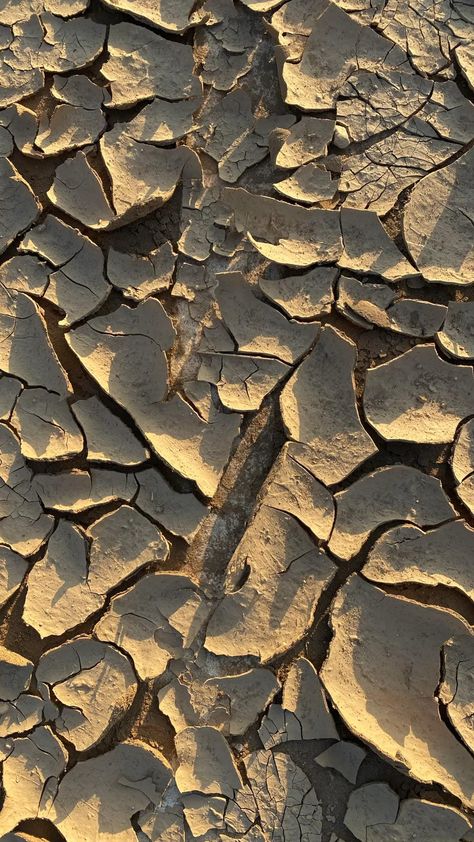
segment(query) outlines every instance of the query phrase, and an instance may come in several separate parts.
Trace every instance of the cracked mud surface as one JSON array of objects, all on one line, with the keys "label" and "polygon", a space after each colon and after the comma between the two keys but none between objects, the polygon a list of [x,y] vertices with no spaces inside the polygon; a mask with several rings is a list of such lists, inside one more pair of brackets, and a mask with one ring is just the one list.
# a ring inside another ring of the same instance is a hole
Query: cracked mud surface
[{"label": "cracked mud surface", "polygon": [[182,0],[0,0],[0,842],[469,842],[474,839],[474,190],[474,5],[466,0]]}]

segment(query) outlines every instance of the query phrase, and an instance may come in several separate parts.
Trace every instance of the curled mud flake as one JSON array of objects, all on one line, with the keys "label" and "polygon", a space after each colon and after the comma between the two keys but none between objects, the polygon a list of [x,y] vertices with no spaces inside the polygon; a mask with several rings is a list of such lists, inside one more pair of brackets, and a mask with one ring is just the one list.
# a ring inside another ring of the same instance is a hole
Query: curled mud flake
[{"label": "curled mud flake", "polygon": [[50,650],[40,658],[35,674],[39,689],[46,702],[53,698],[59,706],[53,721],[55,732],[73,744],[77,751],[84,751],[94,746],[117,721],[131,703],[136,692],[137,682],[128,658],[116,648],[87,637],[80,637]]},{"label": "curled mud flake", "polygon": [[15,701],[21,693],[28,689],[33,672],[33,663],[17,653],[9,650],[2,646],[0,648],[0,699],[3,701]]},{"label": "curled mud flake", "polygon": [[466,417],[474,413],[474,379],[471,367],[449,364],[438,356],[434,345],[419,345],[388,362],[368,370],[363,401],[367,422],[387,441],[394,440],[430,444],[451,442],[459,423]]},{"label": "curled mud flake", "polygon": [[2,156],[8,157],[12,154],[14,146],[21,153],[30,157],[41,157],[41,153],[36,149],[34,145],[38,127],[38,119],[35,112],[19,104],[16,103],[0,111],[0,125],[2,128]]},{"label": "curled mud flake", "polygon": [[38,133],[35,140],[35,144],[46,156],[54,156],[70,150],[82,147],[95,142],[106,127],[105,116],[100,108],[94,110],[67,104],[59,104],[55,108],[50,117],[44,117],[40,120]]},{"label": "curled mud flake", "polygon": [[259,751],[248,754],[244,761],[248,779],[257,805],[261,826],[266,836],[273,842],[283,839],[293,842],[321,842],[323,811],[317,796],[306,775],[287,754]]},{"label": "curled mud flake", "polygon": [[78,152],[74,157],[68,158],[57,167],[54,181],[47,195],[52,204],[89,228],[98,229],[108,228],[115,216],[106,195],[101,181],[88,162],[87,158],[83,152]]},{"label": "curled mud flake", "polygon": [[405,524],[391,528],[378,539],[370,551],[362,572],[365,577],[376,583],[398,584],[413,583],[434,586],[441,585],[459,590],[474,601],[474,577],[470,561],[474,551],[474,531],[462,519],[446,523],[433,530],[426,532],[413,525]]},{"label": "curled mud flake", "polygon": [[332,139],[334,133],[335,123],[332,119],[309,117],[304,116],[290,128],[282,128],[274,131],[275,133],[272,139],[272,144],[275,148],[273,156],[277,167],[283,169],[294,169],[307,164],[327,154],[328,146]]},{"label": "curled mud flake", "polygon": [[110,96],[107,90],[89,79],[86,75],[58,76],[53,76],[53,81],[51,89],[51,94],[57,101],[92,111],[100,109],[102,105],[109,103]]},{"label": "curled mud flake", "polygon": [[441,719],[436,691],[440,681],[440,653],[444,642],[459,635],[469,635],[469,627],[459,616],[447,610],[422,605],[400,597],[390,596],[354,574],[337,594],[331,616],[333,636],[327,658],[322,668],[321,677],[332,700],[346,724],[356,737],[368,743],[380,754],[419,781],[427,783],[438,783],[468,806],[472,806],[474,787],[474,758]]},{"label": "curled mud flake", "polygon": [[329,709],[324,691],[315,668],[305,657],[299,657],[291,666],[284,684],[282,705],[272,704],[263,718],[258,732],[264,748],[269,749],[281,743],[293,740],[339,740],[339,736]]},{"label": "curled mud flake", "polygon": [[[151,806],[140,812],[137,817],[137,823],[143,835],[136,834],[142,842],[185,842],[185,834],[183,808],[179,800],[179,794],[175,784],[171,781],[158,806]],[[167,797],[169,792],[173,793],[172,798]]]},{"label": "curled mud flake", "polygon": [[146,105],[142,109],[136,116],[127,123],[127,133],[134,141],[149,142],[159,145],[167,145],[184,137],[194,129],[194,114],[202,106],[202,95],[196,95],[188,99],[177,101],[172,101],[156,98]]},{"label": "curled mud flake", "polygon": [[107,612],[99,621],[95,628],[95,633],[99,639],[116,644],[125,650],[133,660],[137,672],[142,679],[158,677],[164,673],[171,659],[177,659],[190,655],[189,651],[207,619],[210,609],[196,585],[186,576],[162,573],[152,573],[143,577],[124,594],[114,597]]},{"label": "curled mud flake", "polygon": [[104,257],[102,251],[94,242],[74,228],[51,215],[47,215],[41,223],[30,230],[23,238],[19,246],[20,251],[34,254],[48,262],[56,271],[47,268],[49,283],[42,296],[61,309],[65,315],[60,324],[67,328],[74,322],[89,316],[101,306],[109,295],[111,288],[104,276]]},{"label": "curled mud flake", "polygon": [[7,375],[0,375],[0,419],[3,421],[9,421],[14,407],[23,387],[19,380],[16,379]]},{"label": "curled mud flake", "polygon": [[37,727],[27,736],[4,739],[0,740],[0,752],[3,757],[2,769],[4,800],[0,814],[0,833],[5,833],[14,829],[21,820],[34,819],[48,814],[51,804],[57,793],[58,780],[65,770],[67,758],[66,752],[62,744],[54,735],[49,727]]},{"label": "curled mud flake", "polygon": [[282,391],[280,402],[283,420],[287,436],[300,446],[294,447],[293,456],[325,484],[333,484],[339,482],[376,451],[376,446],[361,424],[355,398],[354,368],[356,361],[356,344],[328,325],[322,329],[320,338],[315,347],[300,365]]},{"label": "curled mud flake", "polygon": [[0,371],[19,378],[32,387],[41,386],[65,398],[71,390],[69,380],[56,355],[48,335],[45,321],[36,304],[26,295],[0,285]]},{"label": "curled mud flake", "polygon": [[6,158],[0,156],[0,204],[2,211],[0,225],[0,253],[4,252],[17,236],[28,228],[38,218],[40,211],[40,206],[33,192],[28,184],[22,177],[11,162]]},{"label": "curled mud flake", "polygon": [[289,276],[278,279],[264,278],[259,280],[259,285],[265,296],[280,307],[291,319],[310,320],[330,313],[334,295],[334,284],[338,275],[337,268],[320,266],[300,275]]},{"label": "curled mud flake", "polygon": [[445,643],[442,650],[443,677],[439,690],[439,697],[441,702],[446,705],[447,714],[451,723],[461,739],[471,751],[474,751],[474,644],[472,636],[466,635],[449,640]]},{"label": "curled mud flake", "polygon": [[188,177],[199,179],[201,173],[199,160],[196,154],[186,146],[174,148],[162,148],[146,142],[135,141],[120,124],[103,135],[100,141],[100,150],[111,184],[112,201],[116,213],[112,227],[122,226],[150,213],[160,207],[171,198],[180,180]]},{"label": "curled mud flake", "polygon": [[196,0],[138,0],[102,0],[103,4],[111,9],[131,16],[147,25],[151,25],[170,33],[181,33],[200,22],[199,11],[195,12]]},{"label": "curled mud flake", "polygon": [[69,346],[89,373],[106,393],[129,413],[139,426],[142,418],[150,414],[151,407],[155,410],[157,403],[165,399],[168,388],[168,369],[165,351],[169,350],[175,338],[175,330],[161,303],[155,299],[147,299],[134,308],[123,304],[110,314],[96,317],[65,335]]},{"label": "curled mud flake", "polygon": [[290,321],[271,305],[257,298],[250,285],[240,272],[226,272],[218,274],[219,282],[215,294],[224,322],[235,340],[241,353],[275,357],[286,363],[294,363],[307,351],[318,335],[319,327],[315,325],[305,325]]},{"label": "curled mud flake", "polygon": [[118,471],[92,468],[88,471],[74,468],[60,473],[38,473],[34,476],[33,487],[46,509],[51,509],[57,512],[70,513],[79,513],[95,507],[117,501],[130,502],[137,490],[137,484],[133,474],[122,473]]},{"label": "curled mud flake", "polygon": [[449,355],[456,359],[473,361],[474,357],[474,302],[464,301],[460,302],[450,301],[448,304],[447,315],[442,329],[436,334],[436,339],[440,347]]},{"label": "curled mud flake", "polygon": [[322,592],[332,577],[335,567],[293,517],[264,504],[260,508],[231,559],[226,574],[226,593],[209,620],[205,645],[208,650],[219,655],[244,656],[249,654],[259,658],[265,663],[285,652],[305,635],[311,623],[315,608]]},{"label": "curled mud flake", "polygon": [[4,544],[12,550],[26,556],[36,553],[45,542],[53,527],[53,518],[44,513],[32,480],[32,474],[21,453],[19,440],[3,422],[0,426],[0,450],[1,454],[0,473],[0,544]]},{"label": "curled mud flake", "polygon": [[151,251],[145,256],[117,251],[113,248],[109,249],[107,261],[107,274],[110,281],[125,297],[137,302],[141,301],[154,294],[165,291],[171,286],[176,259],[176,255],[170,242],[166,242],[158,248]]},{"label": "curled mud flake", "polygon": [[472,90],[474,90],[474,51],[471,44],[466,44],[456,48],[455,52],[455,56],[460,69],[467,83]]},{"label": "curled mud flake", "polygon": [[338,285],[337,309],[349,320],[369,330],[375,326],[406,335],[425,338],[432,337],[444,322],[448,308],[444,306],[421,300],[402,298],[385,284],[372,284],[363,282],[351,277],[341,276]]},{"label": "curled mud flake", "polygon": [[25,388],[18,397],[11,418],[11,424],[18,434],[21,444],[21,451],[24,457],[31,460],[49,460],[54,461],[72,457],[82,452],[84,444],[82,434],[76,423],[66,400],[55,393],[40,387],[38,388]]},{"label": "curled mud flake", "polygon": [[290,370],[289,366],[277,359],[253,356],[227,354],[223,355],[211,354],[202,354],[202,362],[198,374],[198,380],[216,385],[219,397],[224,407],[230,410],[240,412],[251,412],[259,409],[263,400],[277,385],[280,381]]},{"label": "curled mud flake", "polygon": [[403,235],[410,255],[426,281],[448,284],[470,284],[474,275],[474,251],[472,234],[474,215],[474,207],[471,187],[474,175],[474,150],[471,149],[453,162],[422,179],[413,190],[403,213]]},{"label": "curled mud flake", "polygon": [[126,467],[133,467],[141,464],[149,458],[149,452],[132,431],[119,417],[113,414],[95,395],[85,399],[77,401],[71,405],[71,410],[83,433],[86,444],[86,452],[88,460],[93,462],[117,464]]},{"label": "curled mud flake", "polygon": [[165,758],[156,750],[139,741],[126,740],[103,754],[80,761],[68,771],[61,781],[58,793],[52,805],[48,816],[66,839],[87,842],[100,838],[105,842],[136,842],[137,837],[132,822],[133,817],[141,811],[159,805],[171,778],[171,770]]},{"label": "curled mud flake", "polygon": [[400,465],[394,465],[379,469],[363,477],[335,495],[336,513],[336,520],[329,544],[329,549],[342,559],[350,559],[357,554],[371,533],[379,526],[392,521],[409,521],[421,527],[434,526],[446,521],[454,519],[455,513],[446,496],[439,480],[411,467]]},{"label": "curled mud flake", "polygon": [[199,115],[199,125],[196,131],[198,145],[218,163],[218,172],[221,179],[226,182],[235,182],[247,169],[265,158],[269,150],[269,134],[278,127],[286,128],[296,121],[293,115],[274,115],[256,118],[253,113],[251,96],[241,89],[237,89],[230,92],[216,102],[211,96]]},{"label": "curled mud flake", "polygon": [[341,211],[341,224],[344,249],[338,260],[338,264],[341,269],[348,269],[361,274],[374,274],[380,276],[390,282],[416,276],[418,272],[404,257],[386,231],[375,212],[343,207]]},{"label": "curled mud flake", "polygon": [[150,100],[157,96],[167,100],[184,100],[200,94],[201,86],[199,79],[193,75],[194,63],[192,47],[164,37],[143,26],[122,22],[111,26],[108,39],[108,58],[101,68],[101,73],[110,85],[112,98],[109,104],[111,108],[127,108],[145,100]]},{"label": "curled mud flake", "polygon": [[219,729],[224,735],[238,736],[243,735],[265,709],[280,688],[280,684],[271,671],[260,667],[251,669],[247,672],[208,678],[209,670],[191,670],[187,664],[181,673],[176,665],[174,672],[179,673],[168,684],[158,691],[158,704],[160,709],[170,720],[177,734],[189,726],[209,725]]},{"label": "curled mud flake", "polygon": [[309,267],[317,263],[328,263],[337,261],[342,251],[339,211],[328,210],[316,208],[305,208],[264,196],[254,195],[241,188],[224,188],[222,197],[224,202],[230,211],[230,217],[237,231],[246,233],[254,247],[266,258],[291,267]]},{"label": "curled mud flake", "polygon": [[[41,32],[41,38],[37,51],[31,46],[31,57],[33,66],[38,67],[47,72],[62,73],[91,65],[103,50],[106,31],[105,25],[96,22],[90,18],[83,16],[64,20],[46,11],[40,17],[36,19],[38,28]],[[36,18],[30,18],[28,25]]]},{"label": "curled mud flake", "polygon": [[192,493],[181,493],[174,490],[158,470],[153,467],[135,474],[138,485],[138,494],[135,502],[138,508],[147,514],[149,518],[160,524],[170,533],[184,538],[188,543],[192,541],[208,511],[207,507],[202,504]]},{"label": "curled mud flake", "polygon": [[41,638],[52,636],[58,637],[84,621],[93,613],[102,607],[104,600],[100,595],[94,594],[88,586],[88,568],[87,545],[84,533],[70,522],[61,520],[50,538],[45,556],[35,563],[28,576],[26,597],[23,612],[23,621],[37,631]]},{"label": "curled mud flake", "polygon": [[203,83],[221,91],[229,91],[234,87],[239,79],[250,71],[258,49],[259,41],[263,33],[258,21],[246,12],[241,6],[234,4],[233,0],[208,0],[201,9],[208,18],[205,25],[196,30],[194,41],[195,54],[201,65],[200,74]]},{"label": "curled mud flake", "polygon": [[275,51],[279,67],[281,88],[285,102],[304,111],[325,111],[333,108],[344,84],[357,65],[361,69],[374,70],[378,68],[410,68],[406,53],[401,49],[369,27],[362,25],[333,3],[326,0],[320,0],[311,7],[310,27],[303,27],[300,37],[290,48],[292,52],[288,61],[286,51],[281,47]]},{"label": "curled mud flake", "polygon": [[27,571],[28,567],[27,561],[19,554],[11,550],[3,545],[0,549],[0,607],[3,607],[10,598],[19,588]]},{"label": "curled mud flake", "polygon": [[315,762],[322,767],[334,769],[337,771],[352,784],[356,783],[359,769],[367,753],[364,749],[353,743],[346,741],[339,741],[316,757]]},{"label": "curled mud flake", "polygon": [[301,167],[290,176],[282,181],[277,182],[273,185],[276,191],[285,197],[305,205],[319,204],[325,202],[332,203],[338,189],[339,179],[333,179],[328,171],[314,163],[310,163]]},{"label": "curled mud flake", "polygon": [[387,783],[375,782],[361,786],[350,793],[344,820],[345,825],[359,842],[367,842],[370,833],[374,826],[381,824],[387,826],[393,825],[398,815],[400,801],[398,796]]}]

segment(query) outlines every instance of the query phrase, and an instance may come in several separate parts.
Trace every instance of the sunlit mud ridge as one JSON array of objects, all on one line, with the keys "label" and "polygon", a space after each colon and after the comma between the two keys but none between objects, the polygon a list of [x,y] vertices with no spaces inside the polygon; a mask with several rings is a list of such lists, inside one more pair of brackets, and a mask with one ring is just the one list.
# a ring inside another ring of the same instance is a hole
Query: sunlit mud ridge
[{"label": "sunlit mud ridge", "polygon": [[0,2],[0,842],[474,842],[474,0],[5,0]]}]

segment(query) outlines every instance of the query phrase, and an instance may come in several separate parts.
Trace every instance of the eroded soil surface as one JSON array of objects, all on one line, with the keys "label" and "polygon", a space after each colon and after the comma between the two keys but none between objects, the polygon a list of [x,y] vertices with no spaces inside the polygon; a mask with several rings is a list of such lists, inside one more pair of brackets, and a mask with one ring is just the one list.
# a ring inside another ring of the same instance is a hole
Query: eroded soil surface
[{"label": "eroded soil surface", "polygon": [[0,842],[456,842],[474,840],[474,308],[474,4],[469,0],[0,0]]}]

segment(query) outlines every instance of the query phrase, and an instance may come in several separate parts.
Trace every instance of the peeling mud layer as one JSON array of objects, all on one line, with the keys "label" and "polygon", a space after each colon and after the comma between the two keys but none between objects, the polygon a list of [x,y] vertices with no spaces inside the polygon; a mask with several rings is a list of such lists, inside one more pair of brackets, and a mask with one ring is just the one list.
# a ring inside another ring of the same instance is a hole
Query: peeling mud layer
[{"label": "peeling mud layer", "polygon": [[474,838],[474,5],[469,0],[74,0],[0,0],[0,842],[470,842]]}]

